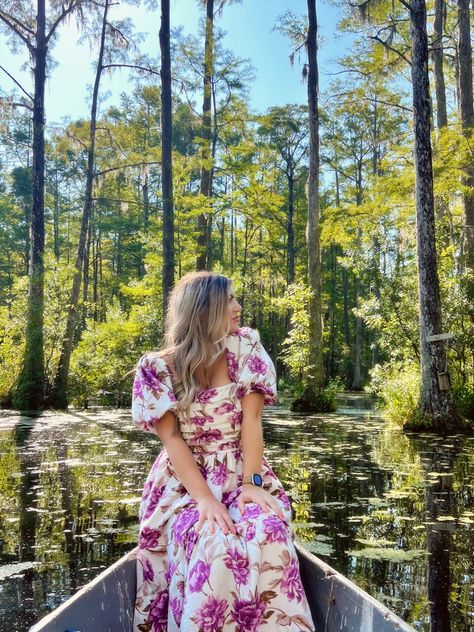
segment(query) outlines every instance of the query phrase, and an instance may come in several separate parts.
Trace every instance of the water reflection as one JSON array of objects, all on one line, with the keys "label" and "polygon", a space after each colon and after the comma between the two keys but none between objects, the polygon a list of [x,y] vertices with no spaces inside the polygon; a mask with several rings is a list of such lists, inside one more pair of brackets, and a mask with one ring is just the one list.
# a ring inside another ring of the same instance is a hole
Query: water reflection
[{"label": "water reflection", "polygon": [[[407,436],[386,428],[376,419],[348,407],[343,414],[305,417],[276,409],[265,417],[266,452],[293,499],[295,531],[305,545],[421,630],[435,632],[466,631],[474,628],[472,552],[474,548],[472,498],[474,463],[474,439],[461,437]],[[23,631],[134,545],[137,535],[137,511],[143,480],[159,449],[157,438],[133,429],[128,413],[98,411],[85,414],[47,415],[33,420],[13,414],[4,415],[0,424],[0,631]]]},{"label": "water reflection", "polygon": [[268,418],[266,437],[277,472],[293,491],[293,498],[304,505],[297,512],[307,520],[302,523],[295,517],[297,535],[307,547],[390,607],[419,630],[467,632],[474,629],[473,564],[472,560],[474,515],[472,502],[474,439],[460,436],[441,438],[429,434],[408,436],[383,426],[378,420],[367,415],[340,415],[301,417],[279,413]]}]

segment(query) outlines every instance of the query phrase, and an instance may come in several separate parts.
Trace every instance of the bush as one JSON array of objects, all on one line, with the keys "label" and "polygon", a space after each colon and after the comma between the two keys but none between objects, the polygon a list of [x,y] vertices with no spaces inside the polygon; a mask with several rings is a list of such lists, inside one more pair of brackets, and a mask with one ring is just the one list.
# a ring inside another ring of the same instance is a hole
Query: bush
[{"label": "bush", "polygon": [[457,387],[455,386],[453,389],[454,397],[460,414],[467,419],[474,420],[474,391],[472,386],[464,385]]},{"label": "bush", "polygon": [[69,395],[71,403],[79,407],[86,407],[92,403],[108,406],[121,407],[129,405],[131,398],[131,386],[135,364],[148,345],[147,321],[137,309],[133,308],[130,316],[121,311],[116,304],[108,313],[106,322],[88,322],[88,329],[84,331],[81,340],[72,354],[69,381]]},{"label": "bush", "polygon": [[291,410],[297,412],[311,412],[311,411],[324,413],[333,412],[337,409],[337,393],[343,389],[343,384],[339,377],[329,382],[329,383],[323,390],[313,395],[310,401],[302,396],[298,397],[290,406]]},{"label": "bush", "polygon": [[419,416],[419,404],[420,382],[419,368],[418,364],[408,361],[399,361],[375,366],[371,371],[371,384],[366,387],[367,391],[375,395],[379,403],[384,417],[390,421],[402,427],[415,421]]}]

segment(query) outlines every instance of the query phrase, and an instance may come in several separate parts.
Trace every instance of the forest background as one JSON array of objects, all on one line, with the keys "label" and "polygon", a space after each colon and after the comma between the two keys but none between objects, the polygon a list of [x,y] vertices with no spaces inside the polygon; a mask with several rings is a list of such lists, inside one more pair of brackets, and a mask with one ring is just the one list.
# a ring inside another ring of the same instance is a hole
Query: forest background
[{"label": "forest background", "polygon": [[[318,238],[321,248],[320,290],[316,297],[307,273],[315,243],[307,236],[311,133],[305,99],[255,112],[249,104],[249,91],[256,77],[251,62],[229,51],[219,23],[232,1],[187,2],[202,13],[201,27],[192,35],[179,28],[171,31],[172,138],[172,199],[163,193],[167,181],[162,151],[165,123],[162,112],[158,31],[160,8],[146,8],[155,26],[156,55],[144,54],[133,21],[108,0],[27,3],[9,0],[0,8],[1,41],[38,73],[54,75],[54,45],[68,19],[88,44],[96,78],[87,99],[90,115],[49,123],[49,101],[64,103],[64,117],[71,111],[65,95],[46,95],[44,187],[35,185],[35,115],[37,110],[33,86],[1,62],[0,107],[0,400],[3,406],[26,408],[64,404],[126,406],[130,399],[130,370],[142,352],[161,346],[167,281],[197,267],[220,271],[233,277],[246,324],[258,328],[272,356],[278,359],[281,391],[293,399],[301,397],[312,377],[312,303],[317,299],[322,329],[317,352],[321,366],[320,408],[332,408],[335,390],[369,388],[381,398],[389,417],[402,424],[413,422],[420,404],[420,351],[412,84],[413,66],[409,8],[405,2],[338,3],[339,32],[350,35],[348,48],[338,59],[333,78],[319,90],[318,131],[319,135]],[[474,419],[474,327],[472,293],[473,230],[471,225],[474,176],[472,154],[472,57],[469,2],[428,2],[429,68],[432,88],[432,135],[437,258],[444,332],[453,334],[444,346],[451,390],[461,416]],[[308,19],[304,2],[286,2],[287,9],[271,26],[287,37],[288,58],[307,75]],[[33,248],[35,193],[44,191],[45,232],[44,273],[35,277]],[[128,71],[130,80],[117,101],[107,102],[105,75]],[[44,38],[38,38],[37,6],[44,5]],[[32,311],[32,297],[44,281],[44,301]],[[37,63],[42,49],[47,66]]]}]

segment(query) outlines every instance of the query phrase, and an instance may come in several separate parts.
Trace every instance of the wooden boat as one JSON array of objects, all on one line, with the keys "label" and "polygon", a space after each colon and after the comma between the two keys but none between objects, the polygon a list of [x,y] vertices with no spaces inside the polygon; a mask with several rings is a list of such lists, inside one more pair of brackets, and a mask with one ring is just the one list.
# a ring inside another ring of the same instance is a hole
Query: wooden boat
[{"label": "wooden boat", "polygon": [[[313,616],[317,632],[414,632],[414,629],[380,603],[332,568],[301,547],[297,546],[302,578]],[[136,548],[103,572],[55,610],[30,628],[30,632],[131,632],[136,584]]]}]

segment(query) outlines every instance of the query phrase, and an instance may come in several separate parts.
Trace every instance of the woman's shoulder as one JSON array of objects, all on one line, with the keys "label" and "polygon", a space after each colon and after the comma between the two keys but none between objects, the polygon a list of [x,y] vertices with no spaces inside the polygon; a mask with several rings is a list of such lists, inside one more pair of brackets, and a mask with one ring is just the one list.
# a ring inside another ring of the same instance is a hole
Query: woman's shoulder
[{"label": "woman's shoulder", "polygon": [[241,341],[246,342],[251,344],[255,344],[256,342],[260,342],[260,335],[257,329],[252,328],[247,326],[242,326],[237,330],[236,335]]},{"label": "woman's shoulder", "polygon": [[138,362],[138,367],[144,369],[149,369],[155,372],[164,373],[172,373],[172,365],[171,358],[167,355],[162,354],[162,352],[158,351],[150,351],[143,353]]}]

